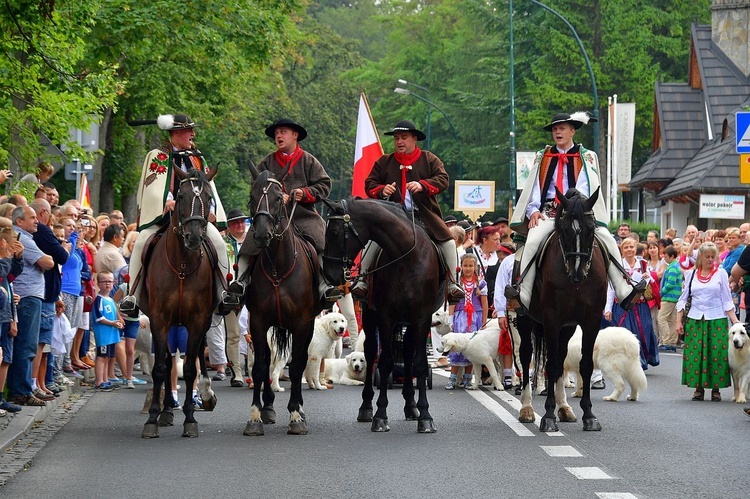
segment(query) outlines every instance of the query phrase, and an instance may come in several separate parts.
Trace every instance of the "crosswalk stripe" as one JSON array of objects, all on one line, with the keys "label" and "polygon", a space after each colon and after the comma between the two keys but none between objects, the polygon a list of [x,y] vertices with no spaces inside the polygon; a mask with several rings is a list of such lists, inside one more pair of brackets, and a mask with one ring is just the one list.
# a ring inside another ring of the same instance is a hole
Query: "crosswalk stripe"
[{"label": "crosswalk stripe", "polygon": [[596,495],[601,499],[638,499],[637,496],[630,493],[622,492],[597,492]]},{"label": "crosswalk stripe", "polygon": [[605,473],[604,471],[597,467],[566,467],[565,469],[579,479],[612,479],[614,478]]},{"label": "crosswalk stripe", "polygon": [[550,457],[582,457],[582,454],[572,446],[540,446]]}]

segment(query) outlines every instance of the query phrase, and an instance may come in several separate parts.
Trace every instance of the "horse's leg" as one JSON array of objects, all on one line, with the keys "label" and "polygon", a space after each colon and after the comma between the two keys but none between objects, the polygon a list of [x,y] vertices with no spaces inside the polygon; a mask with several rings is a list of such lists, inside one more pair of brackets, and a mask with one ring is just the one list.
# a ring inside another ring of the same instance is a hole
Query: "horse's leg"
[{"label": "horse's leg", "polygon": [[580,362],[580,369],[583,380],[583,391],[580,406],[583,410],[583,427],[584,431],[601,431],[602,427],[592,411],[592,405],[590,396],[591,388],[591,378],[593,370],[593,354],[594,346],[598,332],[599,326],[592,321],[591,324],[582,325],[583,334],[582,343],[582,358]]},{"label": "horse's leg", "polygon": [[425,321],[411,326],[413,335],[415,339],[414,343],[416,351],[414,357],[414,364],[419,394],[417,405],[419,411],[418,424],[418,433],[435,433],[437,430],[434,424],[433,418],[429,412],[429,404],[427,398],[427,392],[426,383],[429,370],[427,360],[427,332],[430,326],[429,322]]},{"label": "horse's leg", "polygon": [[172,426],[174,419],[173,409],[175,408],[176,401],[172,395],[172,391],[171,374],[173,365],[176,361],[174,357],[170,354],[167,347],[165,347],[166,351],[164,356],[165,362],[164,385],[164,392],[161,412],[159,415],[159,426]]},{"label": "horse's leg", "polygon": [[269,358],[270,353],[267,341],[267,333],[269,325],[259,319],[259,314],[250,314],[249,319],[249,329],[251,333],[253,344],[255,348],[255,359],[252,371],[252,377],[254,381],[253,396],[249,418],[245,428],[243,434],[249,436],[259,436],[264,434],[263,421],[261,417],[261,390],[265,390],[266,386],[270,391],[269,372]]},{"label": "horse's leg", "polygon": [[519,421],[525,423],[533,423],[535,420],[535,414],[531,402],[532,398],[531,393],[531,387],[529,377],[529,367],[532,356],[532,333],[533,325],[532,321],[529,317],[525,316],[517,316],[518,331],[521,339],[519,350],[519,354],[522,370],[522,381],[521,408],[519,412]]},{"label": "horse's leg", "polygon": [[[266,354],[264,360],[266,371],[270,374],[265,379],[262,385],[262,397],[263,403],[261,411],[261,419],[264,424],[276,424],[276,413],[274,408],[275,394],[273,388],[275,381],[271,377],[271,372],[272,352],[269,345],[265,349]],[[276,355],[281,356],[286,359],[286,355],[282,349],[278,347],[276,349]],[[279,361],[277,368],[279,372],[283,370],[286,360],[282,361],[284,362]]]},{"label": "horse's leg", "polygon": [[[414,334],[414,330],[412,326],[408,326],[407,330],[404,332],[403,341],[404,378],[402,392],[405,403],[404,410],[405,418],[408,422],[419,419],[419,413],[414,395],[415,391],[413,382],[414,372],[414,347],[415,341]],[[403,334],[399,330],[396,334]]]},{"label": "horse's leg", "polygon": [[183,375],[186,387],[185,399],[183,405],[183,411],[185,418],[182,436],[187,437],[194,438],[198,437],[198,424],[194,417],[194,410],[193,387],[195,383],[197,375],[196,362],[198,353],[198,349],[202,346],[202,339],[197,339],[192,337],[196,333],[193,331],[189,331],[189,339],[185,362],[183,366]]},{"label": "horse's leg", "polygon": [[547,396],[545,402],[545,413],[540,422],[540,431],[547,432],[554,432],[559,431],[556,420],[555,413],[556,404],[555,401],[555,393],[556,381],[561,375],[558,368],[559,364],[557,358],[559,354],[558,345],[558,340],[560,332],[556,323],[545,320],[544,331],[547,347],[547,359],[546,363],[547,381]]},{"label": "horse's leg", "polygon": [[362,394],[362,403],[358,411],[357,421],[362,422],[373,422],[373,410],[372,401],[374,396],[373,381],[373,374],[378,353],[378,343],[376,317],[375,312],[365,307],[362,312],[362,322],[365,335],[364,348],[366,363],[366,372]]},{"label": "horse's leg", "polygon": [[570,407],[567,402],[567,395],[564,389],[566,380],[562,375],[564,371],[564,362],[567,355],[568,344],[575,331],[575,326],[567,326],[561,330],[558,347],[559,349],[557,357],[558,370],[560,377],[550,381],[555,383],[555,400],[558,407],[558,417],[561,422],[576,422],[577,418]]},{"label": "horse's leg", "polygon": [[378,330],[380,341],[380,353],[378,361],[378,368],[381,382],[380,385],[380,393],[376,403],[377,409],[372,422],[371,431],[376,432],[385,432],[389,431],[387,411],[388,401],[387,395],[388,387],[388,379],[392,372],[393,365],[392,344],[392,338],[394,331],[394,325],[389,318],[384,316],[384,314],[379,314],[378,321]]},{"label": "horse's leg", "polygon": [[[291,330],[286,333],[292,336],[292,356],[289,371],[289,375],[291,384],[290,397],[287,408],[290,414],[290,419],[287,433],[297,435],[306,435],[309,431],[303,408],[302,383],[302,378],[307,364],[309,344],[312,338],[313,332],[313,322],[311,319],[308,323],[296,327],[294,335]],[[318,376],[316,373],[316,380]]]},{"label": "horse's leg", "polygon": [[153,384],[151,404],[149,408],[149,417],[143,428],[142,435],[143,438],[159,438],[158,427],[158,421],[160,410],[160,398],[166,372],[165,356],[166,352],[166,344],[165,340],[166,336],[162,330],[156,328],[152,322],[153,342],[155,354],[154,365],[151,372]]},{"label": "horse's leg", "polygon": [[198,388],[202,403],[202,407],[204,411],[213,411],[217,403],[217,398],[211,386],[211,380],[207,373],[205,355],[201,354],[205,349],[206,341],[206,337],[204,333],[201,347],[199,350],[199,355],[200,375],[198,383]]}]

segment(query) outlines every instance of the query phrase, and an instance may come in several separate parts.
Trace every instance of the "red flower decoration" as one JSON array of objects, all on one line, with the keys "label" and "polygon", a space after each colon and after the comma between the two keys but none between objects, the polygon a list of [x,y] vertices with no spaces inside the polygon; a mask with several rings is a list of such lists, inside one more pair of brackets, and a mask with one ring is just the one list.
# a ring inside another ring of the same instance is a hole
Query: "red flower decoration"
[{"label": "red flower decoration", "polygon": [[233,275],[231,273],[227,273],[226,276],[227,281],[230,282],[233,280]]},{"label": "red flower decoration", "polygon": [[152,171],[156,171],[159,165],[156,162],[152,162],[150,165],[150,170]]},{"label": "red flower decoration", "polygon": [[165,153],[161,152],[157,154],[157,159],[160,161],[164,161],[167,159],[167,155]]},{"label": "red flower decoration", "polygon": [[162,174],[166,172],[167,168],[164,166],[159,166],[156,170],[157,173]]}]

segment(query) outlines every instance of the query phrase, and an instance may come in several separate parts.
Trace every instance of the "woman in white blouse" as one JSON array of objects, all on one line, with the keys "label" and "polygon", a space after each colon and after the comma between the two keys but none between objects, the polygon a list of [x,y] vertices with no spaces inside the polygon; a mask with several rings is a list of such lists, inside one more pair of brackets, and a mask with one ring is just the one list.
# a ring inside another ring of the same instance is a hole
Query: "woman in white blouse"
[{"label": "woman in white blouse", "polygon": [[[718,250],[713,242],[703,242],[699,248],[695,268],[685,272],[684,280],[685,286],[675,308],[678,312],[676,332],[685,335],[681,384],[695,388],[692,400],[704,400],[704,389],[711,388],[711,401],[721,401],[720,389],[730,386],[730,373],[728,363],[728,317],[732,324],[739,322],[734,310],[727,272],[717,265]],[[682,321],[688,299],[690,295],[690,304],[684,329]]]}]

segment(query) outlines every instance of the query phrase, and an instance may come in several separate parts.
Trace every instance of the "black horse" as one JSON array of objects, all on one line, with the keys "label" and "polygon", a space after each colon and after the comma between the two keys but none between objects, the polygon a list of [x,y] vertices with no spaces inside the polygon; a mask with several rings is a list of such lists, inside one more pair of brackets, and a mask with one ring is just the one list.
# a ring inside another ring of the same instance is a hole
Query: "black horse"
[{"label": "black horse", "polygon": [[[350,198],[339,202],[324,201],[332,210],[328,220],[324,261],[324,275],[330,283],[342,284],[348,276],[355,257],[370,239],[374,241],[383,249],[370,286],[370,299],[362,313],[363,328],[365,332],[365,353],[368,372],[362,394],[363,401],[357,419],[361,422],[372,422],[371,430],[377,432],[388,431],[387,401],[387,383],[382,382],[377,405],[377,411],[373,417],[372,399],[374,395],[372,375],[376,357],[381,380],[387,380],[393,366],[392,339],[397,331],[406,326],[404,338],[404,411],[407,420],[418,419],[418,433],[432,433],[436,431],[426,395],[426,379],[428,372],[426,344],[432,313],[442,296],[439,259],[437,252],[426,231],[413,222],[399,205],[389,202]],[[419,398],[415,404],[412,377],[416,373]]]},{"label": "black horse", "polygon": [[580,405],[583,410],[584,431],[600,431],[601,426],[591,409],[590,382],[593,369],[593,350],[606,300],[607,288],[607,270],[605,256],[595,238],[597,223],[594,216],[593,207],[599,195],[599,188],[589,199],[572,188],[564,196],[558,191],[560,202],[555,220],[555,228],[540,262],[528,317],[519,317],[518,327],[521,337],[520,356],[523,372],[523,388],[519,418],[520,422],[533,422],[535,418],[531,402],[528,371],[531,354],[532,318],[543,325],[547,357],[546,368],[548,392],[545,404],[545,413],[540,423],[540,431],[558,431],[554,409],[559,406],[558,417],[565,422],[575,422],[576,418],[566,401],[562,376],[568,343],[578,325],[583,331],[582,356],[580,371],[583,378],[583,394]]},{"label": "black horse", "polygon": [[268,170],[258,173],[254,165],[250,166],[253,179],[250,210],[253,218],[252,235],[258,248],[262,249],[251,269],[251,282],[245,295],[249,316],[249,328],[255,350],[255,359],[252,376],[255,383],[250,418],[244,431],[245,435],[256,436],[265,434],[263,424],[275,424],[276,415],[273,405],[275,397],[269,378],[270,358],[267,336],[268,329],[273,327],[273,339],[279,347],[279,351],[284,351],[291,340],[292,355],[289,371],[291,386],[288,408],[290,415],[288,434],[307,434],[309,430],[303,409],[302,390],[302,377],[307,361],[307,350],[313,334],[314,318],[323,309],[318,297],[316,278],[317,257],[311,245],[295,234],[292,224],[293,210],[290,215],[283,200],[282,181],[290,167],[289,163],[276,178]]},{"label": "black horse", "polygon": [[[206,333],[210,326],[216,304],[214,298],[214,279],[218,278],[208,253],[206,234],[210,205],[213,194],[210,182],[218,170],[214,170],[207,175],[198,170],[191,170],[188,174],[176,167],[174,174],[179,183],[175,207],[168,229],[154,246],[146,271],[146,288],[140,301],[143,311],[149,318],[153,336],[155,363],[152,373],[154,385],[149,417],[142,434],[143,438],[158,438],[158,426],[171,426],[173,422],[173,403],[171,391],[170,374],[173,359],[167,348],[167,334],[172,325],[184,325],[188,332],[188,340],[184,372],[186,395],[183,410],[185,417],[183,436],[198,437],[198,425],[193,415],[194,409],[192,390],[197,374],[195,360],[199,357],[202,377],[200,387],[204,410],[213,410],[217,400],[211,388],[203,354]],[[164,387],[163,408],[160,413],[161,388]],[[215,248],[221,252],[225,248]]]}]

